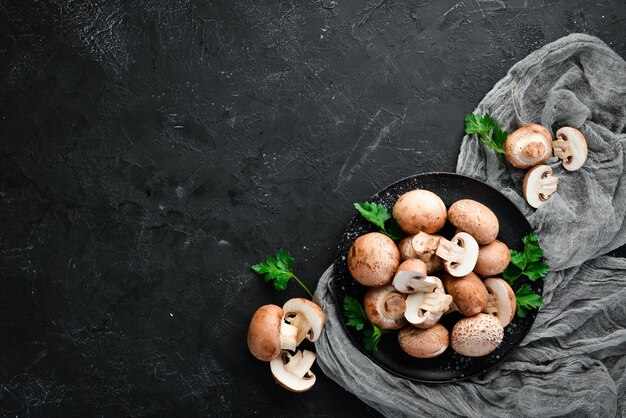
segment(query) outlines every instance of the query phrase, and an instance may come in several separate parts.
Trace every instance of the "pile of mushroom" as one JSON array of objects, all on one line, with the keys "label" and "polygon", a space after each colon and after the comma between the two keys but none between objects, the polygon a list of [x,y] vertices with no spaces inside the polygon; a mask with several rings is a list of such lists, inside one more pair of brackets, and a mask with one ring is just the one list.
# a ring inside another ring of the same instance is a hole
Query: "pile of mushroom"
[{"label": "pile of mushroom", "polygon": [[[406,235],[396,244],[382,233],[374,232],[358,237],[348,251],[347,264],[352,277],[359,283],[369,288],[364,297],[364,310],[369,320],[382,330],[399,330],[398,343],[408,355],[420,358],[430,358],[443,354],[449,347],[462,356],[484,356],[494,351],[502,341],[505,327],[514,319],[516,304],[514,292],[504,280],[496,277],[504,271],[510,261],[509,247],[497,240],[499,225],[496,215],[486,206],[474,200],[464,199],[454,202],[447,211],[443,201],[433,192],[417,189],[401,195],[393,208],[393,215]],[[441,318],[453,311],[463,317],[449,330],[440,323]],[[545,158],[545,149],[538,147],[525,151],[516,152],[525,158],[537,154],[540,159]],[[439,234],[448,220],[456,229],[455,235],[449,239]],[[525,141],[531,143],[535,134]]]},{"label": "pile of mushroom", "polygon": [[556,135],[557,140],[553,141],[550,131],[541,125],[535,124],[528,124],[516,130],[509,135],[504,145],[505,155],[508,162],[513,166],[520,169],[530,169],[526,174],[523,181],[523,195],[530,206],[537,208],[546,203],[557,190],[558,177],[553,175],[553,169],[545,164],[552,154],[561,160],[564,168],[569,171],[575,171],[581,168],[587,158],[587,143],[583,134],[578,130],[572,127],[563,127],[557,130]]},{"label": "pile of mushroom", "polygon": [[249,326],[247,338],[248,347],[253,356],[262,361],[269,362],[271,371],[277,383],[290,391],[299,392],[307,391],[314,385],[316,378],[310,369],[316,358],[316,354],[307,350],[297,350],[298,346],[306,339],[312,342],[316,341],[320,335],[324,325],[324,313],[318,305],[306,299],[297,298],[288,300],[282,307],[270,304],[260,307],[253,316]]}]

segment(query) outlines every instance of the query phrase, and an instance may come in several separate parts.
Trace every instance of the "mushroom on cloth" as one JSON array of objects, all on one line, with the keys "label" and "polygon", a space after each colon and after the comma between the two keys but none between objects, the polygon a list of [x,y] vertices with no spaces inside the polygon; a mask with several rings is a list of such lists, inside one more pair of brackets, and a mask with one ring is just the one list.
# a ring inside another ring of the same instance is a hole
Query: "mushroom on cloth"
[{"label": "mushroom on cloth", "polygon": [[452,296],[446,294],[441,280],[437,277],[429,276],[423,280],[432,283],[436,286],[432,291],[422,291],[414,293],[408,296],[406,300],[406,310],[404,314],[407,321],[417,327],[425,329],[430,328],[436,324],[444,313],[448,310],[453,300]]},{"label": "mushroom on cloth", "polygon": [[473,357],[477,357],[484,356],[492,352],[499,346],[503,339],[504,335],[504,331],[502,325],[493,315],[481,314],[459,320],[454,326],[451,335],[451,346],[454,351],[464,356]]},{"label": "mushroom on cloth", "polygon": [[494,241],[499,233],[499,223],[495,214],[486,206],[474,200],[468,199],[463,199],[452,204],[448,211],[448,220],[460,231],[469,233],[480,245],[485,245]]},{"label": "mushroom on cloth", "polygon": [[414,327],[407,327],[402,329],[398,335],[399,346],[408,354],[413,357],[422,358],[431,358],[442,354],[447,348],[449,344],[449,332],[442,324],[438,324],[428,329],[418,329]]},{"label": "mushroom on cloth", "polygon": [[316,376],[309,370],[316,359],[316,354],[310,351],[304,350],[299,350],[293,355],[283,350],[278,357],[270,362],[271,371],[277,383],[284,388],[293,392],[304,392],[310,389],[316,383]]},{"label": "mushroom on cloth", "polygon": [[364,310],[367,317],[372,323],[382,329],[390,330],[395,329],[399,329],[407,323],[404,316],[406,305],[404,296],[391,285],[381,286],[382,287],[370,288],[366,293],[364,299]]},{"label": "mushroom on cloth", "polygon": [[553,147],[554,155],[563,161],[563,167],[569,171],[575,171],[581,168],[587,158],[588,150],[586,139],[580,130],[570,127],[561,127],[556,134],[557,140],[553,142]]},{"label": "mushroom on cloth", "polygon": [[484,281],[485,286],[488,292],[488,302],[483,312],[497,317],[503,327],[506,327],[513,320],[516,310],[516,299],[515,294],[509,284],[501,278],[490,278]]},{"label": "mushroom on cloth", "polygon": [[540,165],[528,171],[524,177],[523,184],[523,191],[525,198],[529,205],[535,208],[538,208],[547,202],[551,195],[556,192],[558,183],[558,177],[552,175],[553,171],[549,166],[544,165]]},{"label": "mushroom on cloth", "polygon": [[445,261],[444,266],[447,272],[456,277],[461,277],[466,275],[473,271],[478,258],[479,248],[478,244],[472,236],[464,232],[459,232],[449,241],[445,239],[441,239],[435,254]]},{"label": "mushroom on cloth", "polygon": [[393,240],[381,233],[373,232],[361,236],[356,239],[348,251],[348,268],[353,278],[361,284],[368,287],[385,285],[391,281],[400,261],[400,255],[397,247]]},{"label": "mushroom on cloth", "polygon": [[529,124],[518,129],[509,135],[504,145],[505,155],[508,162],[515,167],[521,169],[525,169],[543,163],[549,159],[552,152],[552,135],[546,128],[538,124]]},{"label": "mushroom on cloth", "polygon": [[403,231],[408,234],[416,234],[421,231],[431,234],[440,230],[445,224],[447,217],[445,204],[437,195],[427,190],[417,189],[408,192],[400,196],[393,207],[393,216],[396,220]]},{"label": "mushroom on cloth", "polygon": [[496,240],[491,243],[480,247],[479,249],[477,262],[474,268],[474,272],[483,276],[491,276],[499,274],[505,270],[510,261],[510,250],[503,242]]}]

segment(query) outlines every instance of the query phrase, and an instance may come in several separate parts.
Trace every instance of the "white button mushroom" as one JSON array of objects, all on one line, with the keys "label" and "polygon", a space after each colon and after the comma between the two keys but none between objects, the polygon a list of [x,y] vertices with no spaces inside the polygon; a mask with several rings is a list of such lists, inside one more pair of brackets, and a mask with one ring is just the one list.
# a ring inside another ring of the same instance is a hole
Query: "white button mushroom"
[{"label": "white button mushroom", "polygon": [[546,128],[538,124],[529,124],[518,129],[509,135],[504,145],[505,155],[510,164],[519,169],[525,169],[543,163],[548,160],[552,152],[552,135]]},{"label": "white button mushroom", "polygon": [[428,329],[418,329],[414,327],[407,327],[401,330],[398,335],[399,346],[410,356],[418,358],[430,358],[438,356],[445,352],[449,344],[449,332],[442,324],[437,324]]},{"label": "white button mushroom", "polygon": [[571,127],[561,127],[556,134],[557,140],[553,142],[553,147],[554,155],[563,161],[563,167],[569,171],[575,171],[581,168],[587,158],[588,149],[586,140],[581,131]]},{"label": "white button mushroom", "polygon": [[297,328],[296,345],[299,345],[305,338],[312,342],[316,341],[319,337],[323,328],[325,319],[324,313],[318,305],[306,299],[300,298],[289,299],[282,307],[283,315],[283,321],[290,326]]},{"label": "white button mushroom", "polygon": [[440,230],[445,224],[447,217],[445,204],[437,195],[427,190],[417,189],[408,192],[400,196],[393,207],[393,216],[396,220],[403,231],[408,234],[416,234],[421,231],[428,233],[434,233]]},{"label": "white button mushroom", "polygon": [[448,211],[448,220],[460,231],[469,233],[480,245],[485,245],[491,243],[496,239],[499,232],[499,223],[495,214],[486,206],[479,202],[469,199],[463,199],[452,204]]},{"label": "white button mushroom", "polygon": [[304,392],[308,390],[315,384],[316,376],[310,370],[316,358],[316,354],[310,351],[304,350],[302,351],[298,350],[293,356],[286,351],[282,351],[278,357],[270,362],[271,371],[277,383],[286,389],[295,392]]},{"label": "white button mushroom", "polygon": [[452,297],[446,294],[441,280],[437,277],[429,276],[423,280],[435,284],[434,290],[427,292],[417,292],[408,296],[406,300],[406,310],[404,315],[408,322],[419,328],[425,329],[434,326],[448,309],[452,301]]},{"label": "white button mushroom", "polygon": [[282,349],[295,350],[297,345],[297,339],[298,329],[283,322],[283,310],[279,307],[271,304],[262,306],[256,311],[251,320],[248,331],[247,339],[248,347],[253,356],[262,361],[269,361],[278,357]]},{"label": "white button mushroom", "polygon": [[473,271],[483,276],[491,276],[499,274],[505,270],[510,261],[510,252],[508,247],[500,241],[496,240],[489,244],[480,247],[476,264]]},{"label": "white button mushroom", "polygon": [[529,205],[535,208],[538,208],[547,202],[550,196],[557,191],[558,177],[552,175],[553,171],[549,166],[544,165],[540,165],[528,171],[524,177],[523,184],[523,191],[525,198]]},{"label": "white button mushroom", "polygon": [[478,258],[479,246],[475,239],[469,233],[461,232],[455,235],[451,241],[442,238],[436,251],[436,255],[443,259],[446,271],[456,277],[462,277],[472,272],[476,264]]},{"label": "white button mushroom", "polygon": [[391,285],[387,285],[375,288],[370,288],[366,293],[364,299],[364,311],[368,319],[375,325],[382,329],[399,329],[407,323],[404,317],[406,306],[404,296],[400,293]]},{"label": "white button mushroom", "polygon": [[355,240],[348,252],[348,268],[353,278],[362,285],[371,287],[385,285],[391,281],[400,261],[400,255],[395,243],[388,237],[381,233],[373,232],[359,237]]},{"label": "white button mushroom", "polygon": [[452,349],[463,356],[474,357],[484,356],[492,352],[499,346],[503,339],[504,335],[504,331],[500,322],[493,316],[481,313],[477,315],[459,320],[454,326],[451,335],[451,345]]},{"label": "white button mushroom", "polygon": [[482,312],[496,316],[504,328],[513,320],[516,310],[516,299],[515,294],[509,284],[505,281],[499,278],[491,278],[484,281],[484,284],[489,293],[487,305]]}]

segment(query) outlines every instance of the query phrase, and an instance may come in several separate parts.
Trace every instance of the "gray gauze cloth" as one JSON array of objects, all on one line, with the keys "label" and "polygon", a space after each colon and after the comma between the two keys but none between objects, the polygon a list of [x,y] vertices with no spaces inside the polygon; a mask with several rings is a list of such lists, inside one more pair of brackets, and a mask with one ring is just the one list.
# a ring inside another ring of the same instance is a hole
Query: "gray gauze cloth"
[{"label": "gray gauze cloth", "polygon": [[315,295],[327,315],[325,330],[316,344],[319,364],[324,373],[343,387],[386,416],[560,416],[564,415],[601,417],[626,416],[626,260],[601,255],[625,244],[626,183],[624,165],[626,106],[626,63],[599,39],[576,33],[546,45],[512,67],[504,79],[498,82],[477,107],[475,113],[489,112],[505,129],[514,130],[519,120],[552,128],[568,125],[581,129],[588,142],[588,160],[578,172],[566,172],[554,157],[548,163],[559,178],[558,193],[536,211],[526,204],[521,192],[524,171],[509,167],[499,170],[497,157],[473,136],[463,138],[456,172],[485,181],[502,192],[520,208],[537,232],[551,271],[544,280],[543,298],[546,305],[540,310],[531,330],[522,343],[502,364],[486,374],[462,382],[446,384],[424,384],[393,376],[376,365],[353,346],[341,323],[342,309],[332,290],[332,267],[321,277]]}]

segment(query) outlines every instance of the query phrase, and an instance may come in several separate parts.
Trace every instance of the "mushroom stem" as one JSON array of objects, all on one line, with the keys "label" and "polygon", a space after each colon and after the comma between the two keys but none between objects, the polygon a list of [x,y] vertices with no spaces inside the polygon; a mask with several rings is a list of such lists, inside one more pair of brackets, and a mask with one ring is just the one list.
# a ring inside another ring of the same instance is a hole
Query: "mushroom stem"
[{"label": "mushroom stem", "polygon": [[439,246],[438,246],[435,254],[445,260],[453,263],[462,261],[464,257],[465,251],[462,247],[457,244],[442,238],[439,242]]},{"label": "mushroom stem", "polygon": [[560,140],[553,141],[553,151],[555,156],[562,160],[566,160],[567,158],[572,156],[572,153],[568,143],[564,140],[562,139],[558,139]]},{"label": "mushroom stem", "polygon": [[310,331],[310,327],[305,315],[300,314],[296,314],[295,316],[286,315],[285,320],[286,324],[292,326],[296,328],[296,334],[295,340],[297,346],[306,338]]},{"label": "mushroom stem", "polygon": [[488,298],[487,303],[485,308],[482,312],[487,314],[496,315],[498,311],[496,303],[496,298],[494,294],[490,292],[488,292]]},{"label": "mushroom stem", "polygon": [[310,369],[314,362],[316,358],[316,353],[306,350],[300,351],[299,349],[293,356],[286,354],[289,358],[289,362],[285,365],[285,369],[290,373],[295,376],[302,378]]},{"label": "mushroom stem", "polygon": [[431,311],[440,311],[442,312],[447,309],[452,301],[452,297],[446,294],[438,293],[432,292],[434,293],[426,293],[421,303],[420,302],[419,308],[424,310]]},{"label": "mushroom stem", "polygon": [[389,294],[384,298],[379,301],[379,310],[387,317],[393,319],[397,319],[402,318],[404,313],[405,307],[405,302],[404,298],[401,294],[393,292]]},{"label": "mushroom stem", "polygon": [[412,238],[411,243],[413,250],[417,257],[423,261],[428,261],[431,259],[439,245],[440,241],[443,238],[440,236],[436,236],[424,233],[425,232],[420,232]]},{"label": "mushroom stem", "polygon": [[288,350],[295,351],[301,340],[297,340],[298,332],[298,328],[288,323],[283,321],[280,327],[280,348]]},{"label": "mushroom stem", "polygon": [[554,193],[557,189],[558,177],[550,175],[546,173],[538,182],[538,193],[546,197]]},{"label": "mushroom stem", "polygon": [[540,142],[535,141],[531,142],[528,142],[524,147],[521,152],[521,153],[525,158],[530,159],[538,158],[544,154],[546,150],[545,145]]}]

